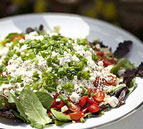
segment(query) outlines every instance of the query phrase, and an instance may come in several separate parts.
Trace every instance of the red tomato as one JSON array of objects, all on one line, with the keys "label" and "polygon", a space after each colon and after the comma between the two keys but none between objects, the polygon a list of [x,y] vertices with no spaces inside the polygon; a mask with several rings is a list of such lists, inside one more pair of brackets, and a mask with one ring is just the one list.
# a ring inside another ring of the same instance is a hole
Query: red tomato
[{"label": "red tomato", "polygon": [[101,61],[101,57],[99,55],[97,58],[98,61]]},{"label": "red tomato", "polygon": [[113,64],[109,61],[111,60],[105,59],[103,59],[103,63],[105,67],[106,66]]},{"label": "red tomato", "polygon": [[103,52],[99,51],[97,51],[96,54],[98,56],[103,56],[105,54]]},{"label": "red tomato", "polygon": [[93,94],[97,92],[97,91],[96,87],[93,91]]},{"label": "red tomato", "polygon": [[96,95],[94,96],[93,97],[94,100],[98,102],[102,102],[104,100],[105,94],[103,91],[98,91]]},{"label": "red tomato", "polygon": [[53,103],[50,108],[55,107],[56,107],[56,103],[57,105],[55,98],[53,102]]},{"label": "red tomato", "polygon": [[88,96],[83,96],[79,101],[79,103],[81,106],[82,107],[86,104]]},{"label": "red tomato", "polygon": [[88,107],[89,112],[94,113],[99,111],[100,109],[98,105],[97,104],[93,104]]},{"label": "red tomato", "polygon": [[84,113],[81,111],[77,111],[79,112],[70,113],[69,115],[72,120],[76,121],[80,121],[80,118],[83,117],[84,117]]},{"label": "red tomato", "polygon": [[62,101],[57,102],[57,106],[56,104],[57,109],[61,109],[61,107],[62,107],[66,104]]},{"label": "red tomato", "polygon": [[59,95],[57,92],[54,96],[53,94],[54,98],[55,100]]},{"label": "red tomato", "polygon": [[91,45],[91,43],[89,41],[87,45]]},{"label": "red tomato", "polygon": [[110,58],[110,62],[113,64],[116,64],[116,62],[114,58],[113,58],[111,60]]},{"label": "red tomato", "polygon": [[117,78],[111,75],[107,76],[110,78],[111,78],[111,79],[107,81],[108,80],[105,80],[108,85],[114,85],[115,84],[117,79],[115,79]]},{"label": "red tomato", "polygon": [[53,113],[49,112],[48,112],[48,116],[51,116],[49,115]]},{"label": "red tomato", "polygon": [[69,110],[73,112],[77,112],[80,111],[80,107],[77,105],[76,105],[71,102],[69,108]]},{"label": "red tomato", "polygon": [[111,65],[116,63],[116,62],[114,58],[110,59],[108,59],[104,57],[102,58],[103,60],[104,67],[105,66]]},{"label": "red tomato", "polygon": [[89,95],[92,91],[92,89],[90,87],[88,90]]},{"label": "red tomato", "polygon": [[95,101],[89,98],[87,98],[87,101],[89,105],[93,104],[97,104],[97,105],[99,104]]},{"label": "red tomato", "polygon": [[16,39],[24,39],[26,38],[22,35],[16,35],[18,36],[14,36],[11,41],[15,40]]}]

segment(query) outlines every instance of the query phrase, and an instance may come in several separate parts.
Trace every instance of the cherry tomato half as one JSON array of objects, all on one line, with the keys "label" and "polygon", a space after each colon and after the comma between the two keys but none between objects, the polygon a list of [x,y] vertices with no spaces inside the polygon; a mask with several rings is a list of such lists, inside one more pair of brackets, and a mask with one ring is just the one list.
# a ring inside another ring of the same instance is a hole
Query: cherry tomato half
[{"label": "cherry tomato half", "polygon": [[100,61],[102,60],[100,55],[99,57],[98,55],[97,60]]},{"label": "cherry tomato half", "polygon": [[89,112],[94,113],[99,111],[100,109],[98,105],[97,104],[93,104],[88,107]]},{"label": "cherry tomato half", "polygon": [[92,91],[92,89],[90,87],[88,90],[89,95]]},{"label": "cherry tomato half", "polygon": [[111,65],[116,63],[115,59],[114,58],[110,59],[105,58],[107,57],[102,57],[104,66],[106,66]]},{"label": "cherry tomato half", "polygon": [[16,35],[18,36],[14,36],[11,41],[15,40],[16,39],[24,39],[26,38],[22,35]]},{"label": "cherry tomato half", "polygon": [[57,105],[55,98],[50,108],[55,107],[56,107],[56,103]]},{"label": "cherry tomato half", "polygon": [[103,52],[99,51],[97,51],[96,54],[98,56],[103,56],[105,54]]},{"label": "cherry tomato half", "polygon": [[111,60],[105,59],[103,59],[103,62],[104,66],[108,66],[112,64],[110,61]]},{"label": "cherry tomato half", "polygon": [[107,76],[111,79],[107,81],[108,80],[105,80],[108,85],[114,85],[115,84],[117,79],[115,79],[117,78],[111,75]]},{"label": "cherry tomato half", "polygon": [[79,103],[81,106],[82,107],[86,104],[88,96],[83,96],[79,101]]},{"label": "cherry tomato half", "polygon": [[96,95],[94,96],[93,97],[94,100],[98,102],[103,102],[105,95],[106,94],[102,91],[98,91]]},{"label": "cherry tomato half", "polygon": [[91,45],[90,41],[89,43],[88,41],[87,45]]},{"label": "cherry tomato half", "polygon": [[116,62],[114,58],[113,58],[111,60],[110,58],[110,62],[113,64],[116,64]]},{"label": "cherry tomato half", "polygon": [[89,98],[87,98],[87,101],[89,105],[93,104],[97,104],[98,106],[98,102],[95,101]]},{"label": "cherry tomato half", "polygon": [[80,107],[78,105],[74,104],[71,102],[69,107],[68,107],[71,112],[76,112],[80,111]]},{"label": "cherry tomato half", "polygon": [[62,101],[57,102],[57,106],[56,104],[57,109],[61,109],[61,107],[62,107],[66,104]]},{"label": "cherry tomato half", "polygon": [[81,111],[77,111],[79,112],[70,113],[69,115],[72,120],[76,121],[80,121],[80,118],[83,117],[84,117],[84,113]]},{"label": "cherry tomato half", "polygon": [[57,92],[54,96],[53,94],[54,98],[55,100],[59,95]]}]

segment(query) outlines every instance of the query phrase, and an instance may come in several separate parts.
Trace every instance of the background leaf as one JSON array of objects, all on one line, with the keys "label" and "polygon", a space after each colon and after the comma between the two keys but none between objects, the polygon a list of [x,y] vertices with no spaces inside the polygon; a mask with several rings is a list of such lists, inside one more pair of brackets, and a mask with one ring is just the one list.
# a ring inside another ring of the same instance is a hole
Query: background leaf
[{"label": "background leaf", "polygon": [[35,126],[33,125],[38,125],[38,127],[42,128],[46,125],[44,124],[47,124],[51,122],[51,119],[49,118],[45,108],[42,105],[35,93],[31,90],[27,88],[25,90],[24,88],[20,95],[20,101],[22,105],[23,109],[24,107],[25,114],[26,114],[28,119],[30,120],[31,124],[31,125]]}]

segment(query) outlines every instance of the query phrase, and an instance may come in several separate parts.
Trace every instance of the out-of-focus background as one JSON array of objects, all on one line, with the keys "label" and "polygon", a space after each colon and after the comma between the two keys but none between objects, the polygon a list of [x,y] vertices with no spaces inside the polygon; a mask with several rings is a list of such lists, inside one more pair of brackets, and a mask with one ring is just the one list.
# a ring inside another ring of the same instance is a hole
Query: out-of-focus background
[{"label": "out-of-focus background", "polygon": [[94,18],[102,19],[103,20],[111,23],[117,26],[119,26],[134,34],[135,35],[143,41],[143,0],[0,0],[0,18],[1,18],[14,15],[31,13],[52,12],[58,12],[71,13],[78,14]]}]

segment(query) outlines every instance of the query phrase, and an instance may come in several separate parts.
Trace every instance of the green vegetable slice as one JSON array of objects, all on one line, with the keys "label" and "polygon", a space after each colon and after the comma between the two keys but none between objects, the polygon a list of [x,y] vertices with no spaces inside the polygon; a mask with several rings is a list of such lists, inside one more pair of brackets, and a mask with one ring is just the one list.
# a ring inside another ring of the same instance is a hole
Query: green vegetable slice
[{"label": "green vegetable slice", "polygon": [[31,123],[32,126],[35,127],[42,128],[47,124],[51,122],[51,120],[48,116],[46,110],[42,105],[40,101],[36,95],[33,91],[27,88],[26,88],[24,89],[23,89],[20,95],[20,101],[25,113],[26,114],[28,119]]},{"label": "green vegetable slice", "polygon": [[64,122],[56,120],[54,121],[57,126],[61,126],[65,123]]},{"label": "green vegetable slice", "polygon": [[70,116],[68,115],[63,114],[62,112],[56,111],[56,110],[52,108],[51,111],[54,116],[60,121],[62,121],[66,122],[71,120]]},{"label": "green vegetable slice", "polygon": [[133,91],[135,89],[136,83],[136,79],[134,79],[136,78],[132,79],[131,83],[129,89],[128,87],[127,95],[130,95]]},{"label": "green vegetable slice", "polygon": [[123,58],[119,59],[116,65],[112,68],[110,72],[116,75],[117,75],[118,71],[121,67],[127,69],[133,69],[134,67],[134,65],[130,63],[130,61],[126,58]]},{"label": "green vegetable slice", "polygon": [[66,103],[68,99],[64,94],[61,94],[57,97],[59,98]]},{"label": "green vegetable slice", "polygon": [[112,89],[110,93],[112,94],[116,91],[125,87],[127,86],[125,84],[121,84]]},{"label": "green vegetable slice", "polygon": [[50,95],[46,92],[36,92],[36,94],[42,104],[46,109],[50,108],[50,107],[52,104],[54,99],[50,96],[52,95]]}]

